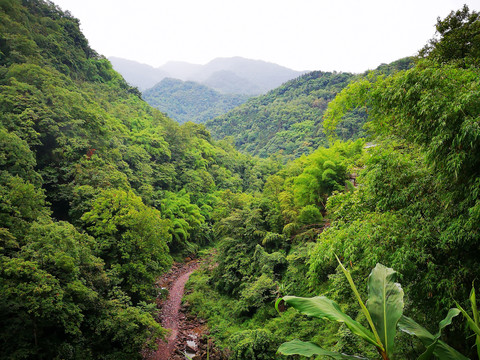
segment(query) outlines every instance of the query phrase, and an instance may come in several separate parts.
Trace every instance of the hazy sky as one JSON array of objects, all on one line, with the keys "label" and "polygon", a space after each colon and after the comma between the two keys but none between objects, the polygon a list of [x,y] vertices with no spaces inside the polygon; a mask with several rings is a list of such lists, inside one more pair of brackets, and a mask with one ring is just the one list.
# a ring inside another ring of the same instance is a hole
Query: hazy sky
[{"label": "hazy sky", "polygon": [[350,71],[361,72],[409,55],[414,55],[435,33],[434,25],[438,16],[443,17],[467,4],[471,10],[480,10],[480,0],[246,0],[66,0],[52,0],[58,5],[80,19],[82,29],[94,50],[106,56],[117,56],[156,66],[172,60],[203,64],[217,57],[239,56],[272,62],[298,70]]}]

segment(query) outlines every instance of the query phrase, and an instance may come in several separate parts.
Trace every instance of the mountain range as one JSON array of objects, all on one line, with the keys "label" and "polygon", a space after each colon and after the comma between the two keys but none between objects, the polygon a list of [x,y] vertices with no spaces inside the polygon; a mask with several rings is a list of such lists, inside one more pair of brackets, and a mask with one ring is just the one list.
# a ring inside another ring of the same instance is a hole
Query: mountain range
[{"label": "mountain range", "polygon": [[204,65],[176,61],[167,63],[157,68],[131,60],[115,57],[109,58],[115,70],[122,74],[127,82],[143,91],[152,87],[162,80],[167,77],[187,81],[194,81],[208,86],[221,93],[234,94],[256,95],[263,94],[279,86],[285,82],[299,76],[305,72],[293,70],[273,63],[239,57],[217,58]]},{"label": "mountain range", "polygon": [[[323,115],[329,102],[345,87],[353,80],[363,76],[368,76],[369,72],[362,74],[353,74],[349,73],[313,71],[302,75],[285,83],[263,95],[251,98],[246,102],[224,114],[206,122],[206,126],[214,138],[221,139],[227,136],[233,137],[236,146],[239,150],[263,157],[276,153],[280,153],[286,158],[293,158],[310,153],[320,146],[325,146],[329,143],[323,130]],[[361,128],[366,119],[365,111],[357,109],[347,113],[342,122],[337,128],[337,134],[340,139],[354,139],[367,135]],[[386,64],[381,64],[374,72],[379,75],[389,75],[395,72],[408,69],[413,66],[413,60],[408,57]]]}]

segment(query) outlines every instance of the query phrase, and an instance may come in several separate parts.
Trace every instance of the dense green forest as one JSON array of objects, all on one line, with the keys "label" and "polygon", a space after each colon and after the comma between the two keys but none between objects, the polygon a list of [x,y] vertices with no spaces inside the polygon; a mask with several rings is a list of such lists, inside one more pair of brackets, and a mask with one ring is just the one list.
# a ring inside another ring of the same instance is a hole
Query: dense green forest
[{"label": "dense green forest", "polygon": [[[305,154],[309,154],[320,146],[328,146],[328,141],[323,130],[323,115],[330,101],[345,87],[352,81],[360,77],[349,73],[334,73],[315,71],[303,75],[286,83],[264,95],[251,99],[246,103],[221,116],[207,122],[206,126],[215,138],[223,138],[227,136],[233,136],[237,149],[262,157],[267,157],[275,153],[280,153],[286,159],[293,159]],[[366,113],[356,109],[351,111],[337,128],[337,134],[343,140],[359,138],[366,135],[361,127],[365,121]],[[398,70],[404,70],[411,66],[413,61],[409,58],[404,58],[393,63],[379,66],[376,73],[390,74]]]},{"label": "dense green forest", "polygon": [[[389,358],[406,359],[428,358],[451,359],[478,359],[480,348],[477,305],[472,286],[478,283],[480,271],[479,197],[480,121],[480,14],[465,7],[438,21],[436,37],[420,51],[413,68],[387,74],[373,72],[357,78],[341,91],[326,108],[323,124],[330,146],[318,149],[289,163],[266,181],[262,193],[230,200],[233,211],[214,225],[219,242],[217,257],[190,281],[191,294],[186,297],[193,310],[208,320],[217,343],[227,349],[231,359],[273,359],[282,342],[293,341],[279,349],[283,353],[312,355],[323,354],[336,359],[351,359],[350,354],[373,359],[387,358],[374,338],[368,344],[361,340],[371,331],[366,312],[359,310],[356,296],[336,257],[344,263],[364,302],[367,298],[366,278],[377,262],[397,270],[402,289],[401,313],[421,324],[408,334],[397,330],[394,349],[389,348]],[[371,142],[366,145],[362,140],[343,142],[337,140],[344,121],[348,121],[352,110],[368,112],[366,130]],[[284,299],[294,304],[280,315],[274,309],[275,300],[286,295],[310,297],[321,295],[328,297],[330,311],[322,312],[327,298],[321,297],[295,304],[291,296]],[[461,306],[470,317],[469,326],[458,310],[448,310]],[[341,309],[331,301],[342,304],[342,309],[360,324],[339,315]],[[254,99],[233,112],[237,114],[256,103]],[[301,315],[295,308],[299,308],[314,318]]]},{"label": "dense green forest", "polygon": [[190,121],[197,123],[203,123],[207,121],[223,114],[247,101],[248,95],[232,94],[223,94],[204,85],[191,81],[183,81],[175,79],[166,78],[151,88],[146,90],[142,93],[142,97],[147,103],[165,113],[170,117],[181,124]]},{"label": "dense green forest", "polygon": [[[0,5],[0,359],[137,359],[166,332],[157,322],[155,279],[169,269],[173,261],[197,253],[209,252],[200,270],[191,277],[187,302],[191,312],[207,320],[213,342],[225,358],[237,360],[287,358],[276,352],[284,341],[309,341],[312,356],[324,348],[333,359],[369,358],[424,359],[435,357],[442,359],[478,359],[480,348],[479,317],[472,285],[478,285],[480,238],[480,14],[464,8],[437,22],[437,36],[420,51],[412,68],[408,59],[359,76],[341,73],[312,72],[247,103],[237,111],[276,103],[297,104],[302,126],[303,140],[293,134],[281,142],[295,147],[241,148],[262,155],[263,159],[237,152],[233,137],[215,141],[204,126],[190,122],[180,125],[142,100],[138,90],[128,85],[107,60],[93,51],[80,31],[78,19],[44,0],[5,0]],[[398,271],[396,294],[402,293],[401,312],[420,324],[409,334],[397,330],[394,348],[387,348],[385,333],[369,336],[371,320],[359,307],[349,280],[357,285],[359,298],[367,299],[367,277],[384,266]],[[336,315],[309,317],[298,313],[292,296],[326,296]],[[315,108],[315,120],[303,115],[301,103],[310,115]],[[298,158],[287,162],[278,150]],[[263,133],[252,126],[251,137]],[[369,142],[360,137],[364,131]]]},{"label": "dense green forest", "polygon": [[239,153],[226,141],[214,142],[203,126],[190,123],[181,126],[141,100],[138,90],[129,86],[111,67],[110,63],[91,49],[79,28],[78,20],[49,2],[11,0],[0,2],[0,308],[0,358],[17,359],[137,359],[143,346],[152,345],[164,331],[155,321],[155,278],[169,268],[173,258],[192,252],[212,239],[213,210],[225,194],[260,190],[266,176],[278,171],[279,165],[274,161],[254,159]]},{"label": "dense green forest", "polygon": [[320,145],[327,146],[327,140],[322,131],[321,124],[322,115],[330,101],[349,83],[354,75],[347,73],[327,73],[316,71],[301,76],[284,84],[262,96],[252,98],[243,105],[222,116],[216,118],[206,123],[207,128],[217,138],[233,136],[237,149],[264,157],[277,152],[287,155],[299,156],[306,153],[310,153]]}]

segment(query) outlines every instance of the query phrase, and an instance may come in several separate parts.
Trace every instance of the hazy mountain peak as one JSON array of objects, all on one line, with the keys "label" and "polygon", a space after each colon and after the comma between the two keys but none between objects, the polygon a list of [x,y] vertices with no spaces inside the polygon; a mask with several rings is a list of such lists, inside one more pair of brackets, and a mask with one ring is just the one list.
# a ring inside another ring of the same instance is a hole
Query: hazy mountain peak
[{"label": "hazy mountain peak", "polygon": [[[262,94],[276,87],[289,80],[297,77],[303,73],[272,63],[261,60],[255,60],[237,56],[216,58],[204,65],[194,64],[182,61],[170,61],[157,68],[130,60],[112,57],[110,59],[114,68],[123,75],[130,84],[138,87],[142,90],[152,87],[166,77],[170,77],[185,80],[189,80],[207,84],[219,91],[225,93]],[[134,77],[137,72],[138,79]]]}]

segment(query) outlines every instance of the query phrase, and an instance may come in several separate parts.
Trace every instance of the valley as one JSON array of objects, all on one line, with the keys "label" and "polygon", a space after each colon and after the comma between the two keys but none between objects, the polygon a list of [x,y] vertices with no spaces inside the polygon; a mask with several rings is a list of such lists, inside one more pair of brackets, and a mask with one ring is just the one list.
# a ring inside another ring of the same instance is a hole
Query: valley
[{"label": "valley", "polygon": [[336,71],[297,72],[271,63],[238,57],[218,58],[203,66],[178,62],[155,68],[117,58],[109,60],[92,49],[74,15],[45,0],[0,0],[0,324],[0,359],[69,359],[73,360],[192,359],[268,360],[273,359],[478,359],[480,355],[478,284],[480,273],[480,141],[480,13],[465,6],[436,21],[436,34],[418,53],[358,74]]}]

